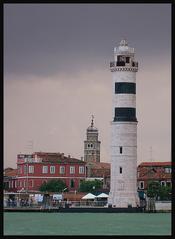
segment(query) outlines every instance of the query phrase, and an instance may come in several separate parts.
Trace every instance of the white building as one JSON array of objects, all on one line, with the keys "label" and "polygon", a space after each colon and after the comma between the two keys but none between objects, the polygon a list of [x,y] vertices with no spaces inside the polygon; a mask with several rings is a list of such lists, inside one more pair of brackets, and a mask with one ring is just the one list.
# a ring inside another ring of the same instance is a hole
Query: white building
[{"label": "white building", "polygon": [[112,73],[113,79],[112,87],[113,101],[112,103],[113,109],[111,127],[111,177],[110,192],[108,202],[108,204],[112,204],[113,207],[123,207],[125,208],[129,206],[136,207],[139,202],[137,192],[137,129],[136,106],[136,73],[138,70],[138,64],[134,58],[134,48],[130,48],[125,40],[121,40],[119,47],[114,47],[114,61],[110,62],[110,69]]}]

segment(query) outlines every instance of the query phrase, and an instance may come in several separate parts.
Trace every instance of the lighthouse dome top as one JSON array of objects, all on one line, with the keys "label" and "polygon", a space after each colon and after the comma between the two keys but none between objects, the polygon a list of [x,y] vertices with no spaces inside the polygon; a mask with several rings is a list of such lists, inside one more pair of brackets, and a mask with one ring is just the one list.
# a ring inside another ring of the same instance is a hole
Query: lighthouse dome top
[{"label": "lighthouse dome top", "polygon": [[127,39],[122,39],[120,43],[120,46],[128,46],[128,44],[126,40]]},{"label": "lighthouse dome top", "polygon": [[122,39],[120,42],[119,46],[114,48],[114,54],[115,52],[118,56],[118,54],[124,55],[128,54],[126,55],[133,55],[134,53],[134,48],[129,47],[127,42],[126,39]]}]

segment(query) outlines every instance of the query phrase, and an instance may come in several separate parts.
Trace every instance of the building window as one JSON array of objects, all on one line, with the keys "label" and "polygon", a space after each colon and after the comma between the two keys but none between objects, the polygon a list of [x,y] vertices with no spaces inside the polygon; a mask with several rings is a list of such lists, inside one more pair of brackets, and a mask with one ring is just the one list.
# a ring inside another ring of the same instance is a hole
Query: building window
[{"label": "building window", "polygon": [[13,179],[11,182],[11,188],[13,188]]},{"label": "building window", "polygon": [[24,165],[24,174],[27,174],[27,165]]},{"label": "building window", "polygon": [[17,181],[15,179],[15,188],[17,188]]},{"label": "building window", "polygon": [[50,166],[50,173],[53,174],[55,173],[55,166]]},{"label": "building window", "polygon": [[19,186],[22,187],[23,187],[22,181],[20,181]]},{"label": "building window", "polygon": [[120,154],[122,154],[122,147],[120,147]]},{"label": "building window", "polygon": [[64,174],[65,172],[65,166],[60,166],[60,174]]},{"label": "building window", "polygon": [[70,183],[70,187],[73,188],[74,188],[75,184],[73,179],[71,179]]},{"label": "building window", "polygon": [[79,174],[84,174],[84,166],[79,166]]},{"label": "building window", "polygon": [[144,189],[144,181],[139,181],[139,189]]},{"label": "building window", "polygon": [[17,168],[18,171],[18,174],[22,174],[22,168],[19,164]]},{"label": "building window", "polygon": [[165,173],[171,173],[171,168],[167,167],[166,169],[165,167]]},{"label": "building window", "polygon": [[29,183],[30,187],[32,187],[33,189],[34,185],[33,180],[30,180]]},{"label": "building window", "polygon": [[26,186],[26,181],[24,179],[24,189]]},{"label": "building window", "polygon": [[48,166],[43,166],[42,171],[42,173],[48,173]]},{"label": "building window", "polygon": [[166,186],[166,182],[165,181],[161,181],[161,186]]},{"label": "building window", "polygon": [[75,166],[70,166],[70,174],[74,174],[75,172]]},{"label": "building window", "polygon": [[122,174],[122,167],[120,167],[120,174]]},{"label": "building window", "polygon": [[88,149],[89,148],[93,148],[93,144],[87,144]]},{"label": "building window", "polygon": [[33,174],[34,172],[34,166],[32,165],[33,166],[29,166],[29,173]]}]

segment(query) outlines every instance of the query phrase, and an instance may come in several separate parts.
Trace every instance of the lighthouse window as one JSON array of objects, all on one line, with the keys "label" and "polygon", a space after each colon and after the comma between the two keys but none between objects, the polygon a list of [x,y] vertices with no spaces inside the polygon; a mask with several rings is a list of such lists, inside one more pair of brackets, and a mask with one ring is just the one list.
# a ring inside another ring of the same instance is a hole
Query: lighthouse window
[{"label": "lighthouse window", "polygon": [[136,84],[131,82],[118,82],[120,83],[115,83],[115,94],[136,94]]},{"label": "lighthouse window", "polygon": [[122,174],[122,167],[120,167],[120,174]]},{"label": "lighthouse window", "polygon": [[120,147],[120,154],[122,154],[122,147]]}]

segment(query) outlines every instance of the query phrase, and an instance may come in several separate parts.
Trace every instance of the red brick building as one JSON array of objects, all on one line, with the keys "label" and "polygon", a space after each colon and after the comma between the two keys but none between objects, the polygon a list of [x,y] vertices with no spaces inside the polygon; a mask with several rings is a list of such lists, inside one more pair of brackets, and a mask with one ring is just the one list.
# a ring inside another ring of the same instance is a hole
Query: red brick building
[{"label": "red brick building", "polygon": [[137,170],[138,176],[137,174],[138,189],[147,190],[148,182],[150,181],[154,181],[158,182],[163,186],[170,185],[172,184],[171,173],[171,162],[144,162],[139,165],[138,166]]},{"label": "red brick building", "polygon": [[86,179],[86,173],[85,162],[74,158],[64,156],[64,154],[58,153],[54,153],[36,152],[30,155],[22,154],[17,154],[17,174],[15,179],[9,182],[9,191],[16,191],[23,190],[31,192],[34,191],[38,191],[42,183],[47,182],[52,179],[60,179],[64,181],[69,191],[73,191],[78,190],[80,181]]},{"label": "red brick building", "polygon": [[[4,184],[9,185],[7,191],[16,192],[23,189],[29,191],[38,191],[39,187],[44,181],[46,182],[51,179],[62,179],[66,184],[69,192],[74,192],[78,190],[79,186],[81,180],[90,179],[94,179],[94,178],[103,180],[103,188],[109,190],[110,186],[110,163],[96,162],[85,162],[81,160],[76,159],[69,156],[67,157],[60,153],[53,153],[37,152],[30,155],[22,154],[17,155],[17,169],[7,168],[4,172]],[[155,181],[160,182],[161,185],[172,185],[171,172],[171,162],[144,162],[137,166],[137,174],[138,190],[147,190],[148,182],[151,181]]]}]

